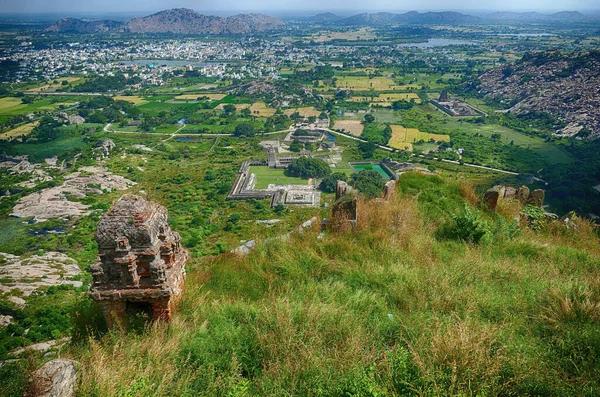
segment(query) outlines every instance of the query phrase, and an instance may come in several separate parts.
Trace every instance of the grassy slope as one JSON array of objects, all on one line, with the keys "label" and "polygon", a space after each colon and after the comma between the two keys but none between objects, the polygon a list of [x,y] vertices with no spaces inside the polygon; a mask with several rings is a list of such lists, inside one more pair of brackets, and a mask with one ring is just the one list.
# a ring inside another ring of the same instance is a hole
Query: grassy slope
[{"label": "grassy slope", "polygon": [[[595,395],[599,392],[600,316],[599,241],[586,224],[576,220],[572,229],[554,223],[538,233],[525,229],[517,237],[510,237],[511,225],[501,216],[480,211],[478,217],[487,224],[494,242],[475,245],[434,237],[467,202],[477,200],[468,188],[448,183],[437,177],[406,174],[401,178],[398,198],[389,206],[368,204],[360,214],[361,224],[357,233],[328,234],[319,240],[317,231],[294,236],[289,240],[260,244],[247,258],[227,254],[210,258],[194,258],[189,262],[187,288],[173,321],[168,325],[156,325],[141,335],[117,333],[74,349],[73,354],[83,365],[80,395],[283,395],[548,395]],[[503,204],[498,211],[511,220],[518,208]]]}]

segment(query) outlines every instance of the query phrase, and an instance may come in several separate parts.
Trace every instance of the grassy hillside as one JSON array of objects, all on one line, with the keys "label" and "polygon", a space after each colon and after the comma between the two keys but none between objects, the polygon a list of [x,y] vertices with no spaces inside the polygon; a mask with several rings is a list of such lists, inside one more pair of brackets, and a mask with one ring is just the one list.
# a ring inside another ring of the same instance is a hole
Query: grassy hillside
[{"label": "grassy hillside", "polygon": [[190,260],[186,290],[171,324],[158,324],[138,332],[108,334],[98,338],[78,337],[69,354],[82,363],[80,396],[257,396],[261,395],[292,396],[476,395],[481,396],[592,396],[600,394],[600,244],[591,226],[575,217],[568,222],[518,224],[513,218],[523,209],[516,203],[503,203],[495,214],[481,209],[471,189],[433,176],[406,174],[400,179],[397,198],[390,204],[365,203],[358,232],[329,233],[320,239],[318,230],[263,244],[245,258],[230,254]]}]

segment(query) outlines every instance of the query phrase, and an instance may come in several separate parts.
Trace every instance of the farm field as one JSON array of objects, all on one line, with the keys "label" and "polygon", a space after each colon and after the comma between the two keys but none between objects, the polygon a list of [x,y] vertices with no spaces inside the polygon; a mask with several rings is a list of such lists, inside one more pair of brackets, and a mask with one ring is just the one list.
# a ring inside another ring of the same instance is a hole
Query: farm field
[{"label": "farm field", "polygon": [[432,139],[437,142],[442,141],[450,142],[450,138],[448,135],[436,134],[432,134],[425,132],[423,132],[415,128],[408,128],[398,125],[392,125],[392,136],[388,144],[388,146],[399,149],[412,151],[412,144],[421,140],[428,141]]},{"label": "farm field", "polygon": [[33,113],[37,111],[49,110],[53,110],[57,108],[61,105],[72,105],[76,98],[68,99],[68,102],[62,102],[56,98],[51,99],[47,98],[40,100],[30,104],[23,104],[20,98],[10,97],[0,98],[0,116],[7,116]]},{"label": "farm field", "polygon": [[342,130],[343,132],[347,132],[357,137],[361,135],[363,131],[364,127],[361,121],[357,120],[339,120],[339,119],[335,121],[334,130]]},{"label": "farm field", "polygon": [[263,102],[255,102],[249,108],[253,115],[257,115],[261,117],[268,117],[273,116],[276,110],[276,109],[271,108],[267,107],[265,103]]},{"label": "farm field", "polygon": [[301,107],[303,108],[288,109],[284,111],[285,114],[289,116],[294,113],[297,112],[302,116],[304,117],[308,117],[312,116],[317,117],[319,116],[321,112],[317,110],[312,107]]},{"label": "farm field", "polygon": [[50,92],[54,91],[58,88],[62,87],[62,82],[65,81],[72,84],[73,83],[78,82],[82,80],[82,78],[78,77],[62,77],[58,79],[57,78],[58,84],[55,84],[51,83],[32,88],[27,90],[29,92],[41,92],[46,91],[46,92],[50,91]]},{"label": "farm field", "polygon": [[15,137],[26,135],[30,134],[33,129],[38,125],[39,125],[39,122],[31,122],[33,123],[28,123],[6,132],[0,134],[0,140],[9,140]]},{"label": "farm field", "polygon": [[256,174],[256,182],[255,189],[267,189],[269,184],[298,184],[305,185],[309,181],[298,178],[285,176],[283,169],[272,169],[266,166],[251,166],[249,172]]},{"label": "farm field", "polygon": [[139,96],[116,96],[112,99],[116,100],[125,101],[132,103],[136,106],[145,104],[149,102],[149,101]]},{"label": "farm field", "polygon": [[15,153],[19,155],[28,155],[30,160],[30,161],[37,162],[43,161],[44,159],[63,154],[72,151],[81,150],[87,146],[80,134],[64,134],[50,142],[38,143],[29,142],[25,143],[21,143],[14,145]]},{"label": "farm field", "polygon": [[344,32],[338,32],[334,31],[324,32],[320,34],[313,34],[310,39],[315,42],[322,43],[334,40],[368,40],[373,39],[377,37],[373,32],[373,28],[361,28],[359,29],[346,31]]},{"label": "farm field", "polygon": [[366,76],[341,76],[337,78],[337,87],[340,89],[348,89],[358,91],[368,91],[372,89],[378,91],[395,90],[399,90],[402,88],[397,85],[395,81],[387,77],[374,77],[370,79]]}]

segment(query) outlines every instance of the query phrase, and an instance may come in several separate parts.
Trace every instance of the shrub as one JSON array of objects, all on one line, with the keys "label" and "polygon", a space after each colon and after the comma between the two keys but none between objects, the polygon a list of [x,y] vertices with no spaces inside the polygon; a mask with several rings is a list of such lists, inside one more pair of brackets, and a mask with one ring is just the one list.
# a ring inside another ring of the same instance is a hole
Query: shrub
[{"label": "shrub", "polygon": [[323,160],[315,158],[302,157],[292,161],[286,170],[286,175],[294,177],[307,178],[321,178],[325,177],[331,173],[328,163]]},{"label": "shrub", "polygon": [[453,239],[475,244],[482,242],[490,241],[492,233],[489,226],[486,221],[482,219],[477,211],[473,210],[465,204],[464,209],[462,214],[453,217],[453,223],[442,228],[438,233],[438,237]]}]

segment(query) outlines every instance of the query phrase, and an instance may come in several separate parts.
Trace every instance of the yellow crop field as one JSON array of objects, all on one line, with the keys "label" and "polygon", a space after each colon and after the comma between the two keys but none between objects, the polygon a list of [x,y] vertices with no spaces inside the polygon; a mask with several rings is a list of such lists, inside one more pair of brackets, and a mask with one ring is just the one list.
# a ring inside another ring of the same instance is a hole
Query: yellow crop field
[{"label": "yellow crop field", "polygon": [[62,86],[62,81],[66,81],[70,83],[76,82],[82,79],[78,77],[63,77],[61,78],[57,78],[58,84],[55,84],[51,83],[42,85],[28,90],[30,92],[54,91],[57,87],[58,88]]},{"label": "yellow crop field", "polygon": [[188,94],[180,95],[174,98],[176,100],[197,100],[197,99],[202,97],[206,97],[211,100],[216,101],[223,99],[226,95],[227,94],[205,94],[199,93],[201,94]]},{"label": "yellow crop field", "polygon": [[251,111],[253,115],[256,115],[260,117],[268,117],[273,116],[276,110],[276,109],[271,108],[267,107],[265,103],[263,102],[255,102],[257,103],[253,103],[250,107],[250,111]]},{"label": "yellow crop field", "polygon": [[3,97],[5,98],[0,98],[0,110],[6,109],[8,108],[17,106],[22,104],[22,102],[20,98],[10,97]]},{"label": "yellow crop field", "polygon": [[1,134],[0,135],[0,140],[7,140],[16,137],[30,134],[33,129],[40,124],[37,121],[35,122],[29,123],[16,128]]},{"label": "yellow crop field", "polygon": [[[249,104],[234,104],[235,107],[237,111],[239,111],[246,108],[250,108],[251,105]],[[215,109],[219,110],[223,110],[224,106],[228,104],[220,103]]]},{"label": "yellow crop field", "polygon": [[295,112],[298,112],[301,116],[305,117],[309,117],[312,116],[317,117],[319,116],[321,112],[311,107],[302,107],[304,108],[289,109],[285,110],[284,113],[289,116]]},{"label": "yellow crop field", "polygon": [[448,142],[450,141],[450,136],[443,134],[432,134],[425,132],[423,132],[415,128],[408,128],[398,125],[392,125],[392,136],[388,144],[388,146],[399,149],[412,151],[412,144],[422,140],[427,142],[432,139],[437,142],[443,141]]},{"label": "yellow crop field", "polygon": [[135,106],[140,105],[147,103],[149,102],[138,96],[116,96],[112,99],[116,100],[125,101],[133,103]]},{"label": "yellow crop field", "polygon": [[334,130],[341,130],[351,134],[355,136],[359,136],[363,133],[364,126],[361,121],[357,120],[335,120]]},{"label": "yellow crop field", "polygon": [[400,88],[395,81],[387,77],[374,77],[370,79],[366,76],[341,76],[337,78],[337,87],[341,89],[346,89],[358,91],[367,91],[371,89],[378,91],[391,90],[401,89]]}]

